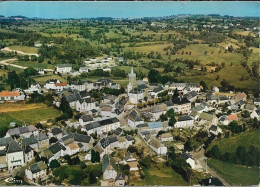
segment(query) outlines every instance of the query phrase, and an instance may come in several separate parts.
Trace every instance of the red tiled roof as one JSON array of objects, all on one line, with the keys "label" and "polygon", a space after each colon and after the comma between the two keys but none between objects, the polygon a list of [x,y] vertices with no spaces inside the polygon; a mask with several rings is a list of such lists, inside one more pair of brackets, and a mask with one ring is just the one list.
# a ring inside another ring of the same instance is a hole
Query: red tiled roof
[{"label": "red tiled roof", "polygon": [[5,90],[0,93],[0,97],[11,96],[20,96],[20,92],[10,92],[7,90]]},{"label": "red tiled roof", "polygon": [[237,114],[231,114],[233,115],[229,115],[227,118],[229,121],[238,120],[238,118]]},{"label": "red tiled roof", "polygon": [[67,86],[67,83],[56,83],[55,86]]}]

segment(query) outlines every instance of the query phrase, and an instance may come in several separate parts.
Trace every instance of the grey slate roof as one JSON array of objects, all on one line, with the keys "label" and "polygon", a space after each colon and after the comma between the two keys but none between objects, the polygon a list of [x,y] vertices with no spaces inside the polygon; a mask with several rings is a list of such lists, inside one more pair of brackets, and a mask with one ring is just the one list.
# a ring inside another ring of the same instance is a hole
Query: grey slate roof
[{"label": "grey slate roof", "polygon": [[0,138],[0,146],[6,146],[12,141],[14,141],[12,137],[6,137],[4,138]]},{"label": "grey slate roof", "polygon": [[182,98],[178,97],[179,98],[173,98],[172,101],[174,104],[180,105],[190,103],[190,101],[185,97]]},{"label": "grey slate roof", "polygon": [[104,149],[105,148],[110,144],[107,138],[102,138],[104,139],[100,140],[101,147]]},{"label": "grey slate roof", "polygon": [[116,166],[114,159],[109,155],[105,155],[103,158],[102,163],[102,172],[104,173],[106,169],[108,169],[109,166],[113,166],[112,167],[115,171],[117,169]]},{"label": "grey slate roof", "polygon": [[26,138],[22,139],[22,144],[26,146],[27,146],[38,143],[38,141],[33,137],[28,137],[30,138]]},{"label": "grey slate roof", "polygon": [[17,142],[13,141],[11,141],[8,146],[7,151],[7,153],[11,153],[23,151],[19,144]]},{"label": "grey slate roof", "polygon": [[92,137],[87,135],[81,134],[72,133],[72,135],[74,139],[74,141],[80,142],[83,143],[90,143],[91,138]]},{"label": "grey slate roof", "polygon": [[217,131],[217,126],[213,125],[208,129],[211,131]]},{"label": "grey slate roof", "polygon": [[40,162],[32,164],[31,166],[30,164],[30,169],[33,174],[41,171],[47,169],[47,165],[45,164],[41,161]]},{"label": "grey slate roof", "polygon": [[80,93],[74,93],[70,95],[65,97],[68,103],[69,101],[69,103],[72,102],[77,101],[81,99],[81,98],[79,94]]},{"label": "grey slate roof", "polygon": [[120,121],[115,117],[113,118],[105,119],[100,121],[96,121],[88,124],[86,126],[86,130],[89,130],[103,126],[111,124],[118,122]]},{"label": "grey slate roof", "polygon": [[56,143],[50,147],[49,146],[49,151],[50,149],[51,153],[55,154],[60,151],[62,150],[66,150],[66,149],[63,145],[58,142]]},{"label": "grey slate roof", "polygon": [[60,128],[53,128],[51,131],[53,135],[57,135],[63,132],[62,131]]},{"label": "grey slate roof", "polygon": [[93,119],[91,115],[84,115],[82,117],[81,115],[81,119],[84,121],[82,122],[85,122],[93,121]]},{"label": "grey slate roof", "polygon": [[57,67],[62,68],[68,67],[72,67],[72,65],[70,64],[58,64]]},{"label": "grey slate roof", "polygon": [[41,141],[48,139],[47,135],[41,132],[40,134],[39,132],[39,134],[35,136],[36,140]]},{"label": "grey slate roof", "polygon": [[116,136],[112,137],[109,137],[108,140],[109,144],[119,141],[118,140]]},{"label": "grey slate roof", "polygon": [[31,125],[27,126],[14,128],[9,130],[9,133],[11,136],[18,135],[26,133],[31,132],[38,130],[35,126]]},{"label": "grey slate roof", "polygon": [[0,150],[0,156],[5,156],[6,154],[5,150]]},{"label": "grey slate roof", "polygon": [[129,115],[128,118],[132,121],[136,122],[141,121],[143,121],[143,119],[139,117],[137,111],[136,110],[132,110]]},{"label": "grey slate roof", "polygon": [[180,116],[178,120],[179,121],[183,121],[192,120],[192,118],[191,117],[187,115],[182,115],[184,116]]}]

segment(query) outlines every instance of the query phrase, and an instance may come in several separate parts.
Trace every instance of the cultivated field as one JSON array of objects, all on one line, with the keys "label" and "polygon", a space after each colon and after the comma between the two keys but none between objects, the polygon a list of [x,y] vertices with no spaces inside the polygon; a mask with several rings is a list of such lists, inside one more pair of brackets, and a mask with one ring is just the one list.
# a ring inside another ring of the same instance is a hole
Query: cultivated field
[{"label": "cultivated field", "polygon": [[233,185],[239,185],[237,186],[244,185],[242,186],[258,185],[259,183],[259,168],[255,167],[251,167],[251,168],[244,166],[237,166],[230,163],[224,162],[214,159],[209,159],[208,161],[208,165],[215,170],[226,180]]}]

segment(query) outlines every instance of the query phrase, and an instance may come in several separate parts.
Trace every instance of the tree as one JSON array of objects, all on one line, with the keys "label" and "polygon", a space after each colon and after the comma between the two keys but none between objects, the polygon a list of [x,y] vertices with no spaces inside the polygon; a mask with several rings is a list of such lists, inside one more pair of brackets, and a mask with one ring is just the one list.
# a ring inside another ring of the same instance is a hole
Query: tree
[{"label": "tree", "polygon": [[191,141],[189,138],[186,143],[184,145],[184,150],[189,152],[193,150],[191,143]]},{"label": "tree", "polygon": [[248,110],[244,110],[241,114],[243,118],[249,118],[250,116],[250,114]]},{"label": "tree", "polygon": [[173,98],[177,98],[179,95],[177,88],[176,88],[173,95]]},{"label": "tree", "polygon": [[213,158],[217,158],[217,159],[221,157],[221,153],[219,147],[216,145],[214,145],[211,150],[210,153]]},{"label": "tree", "polygon": [[73,112],[69,104],[64,96],[63,96],[61,100],[61,103],[59,108],[63,113],[67,115],[68,118],[71,118],[73,116]]},{"label": "tree", "polygon": [[158,83],[160,81],[161,77],[161,76],[160,72],[154,69],[152,69],[149,71],[148,78],[150,83]]},{"label": "tree", "polygon": [[50,162],[50,167],[52,170],[60,166],[60,163],[55,159]]},{"label": "tree", "polygon": [[240,163],[244,165],[246,163],[246,159],[247,155],[246,148],[243,146],[238,146],[237,150],[236,151],[236,157],[239,159]]},{"label": "tree", "polygon": [[205,82],[206,81],[201,81],[200,84],[203,88],[202,90],[205,92],[206,90],[207,92],[207,86]]},{"label": "tree", "polygon": [[50,144],[55,143],[58,141],[56,137],[51,137],[49,140],[49,142]]},{"label": "tree", "polygon": [[176,117],[172,117],[172,119],[171,117],[168,123],[169,126],[174,127],[175,123],[177,122],[175,118]]}]

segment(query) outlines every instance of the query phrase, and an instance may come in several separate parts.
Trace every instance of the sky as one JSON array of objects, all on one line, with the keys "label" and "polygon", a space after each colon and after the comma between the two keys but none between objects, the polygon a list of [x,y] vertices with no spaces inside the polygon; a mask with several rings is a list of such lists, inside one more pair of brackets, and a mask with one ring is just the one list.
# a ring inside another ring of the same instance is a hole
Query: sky
[{"label": "sky", "polygon": [[171,1],[165,2],[158,2],[153,1],[149,2],[145,1],[141,2],[136,1],[132,2],[110,2],[106,1],[102,2],[98,1],[88,2],[68,2],[57,1],[53,2],[49,1],[26,1],[5,1],[0,3],[0,15],[9,16],[19,16],[17,15],[25,16],[30,18],[34,17],[50,19],[80,18],[112,17],[113,18],[131,18],[154,17],[161,17],[182,14],[213,14],[226,15],[240,17],[259,17],[259,9],[260,7],[258,2],[237,2],[228,1],[220,2],[222,1],[200,2],[175,2]]}]

